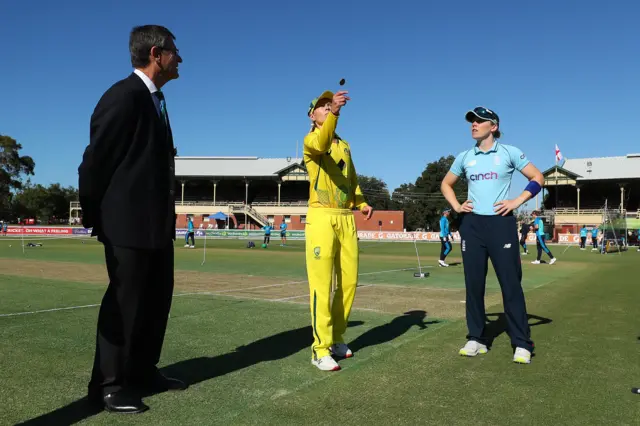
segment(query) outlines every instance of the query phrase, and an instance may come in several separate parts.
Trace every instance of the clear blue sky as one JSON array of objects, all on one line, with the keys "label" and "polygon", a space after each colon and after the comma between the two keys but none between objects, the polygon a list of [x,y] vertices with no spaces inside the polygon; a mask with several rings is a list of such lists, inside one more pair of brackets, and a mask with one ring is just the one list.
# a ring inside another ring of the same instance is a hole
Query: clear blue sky
[{"label": "clear blue sky", "polygon": [[[403,1],[240,1],[228,2],[154,1],[64,1],[4,2],[0,19],[3,44],[0,86],[0,133],[15,137],[36,162],[35,183],[77,185],[77,168],[88,139],[90,112],[106,88],[131,72],[128,53],[128,33],[134,25],[155,23],[167,26],[175,34],[184,62],[180,68],[181,77],[164,87],[179,155],[293,157],[308,128],[306,109],[310,100],[326,89],[337,90],[340,78],[346,77],[352,100],[343,111],[339,127],[340,135],[350,142],[359,173],[383,178],[391,189],[416,179],[427,163],[445,155],[458,153],[473,144],[463,113],[477,105],[484,105],[500,113],[504,142],[520,147],[541,170],[553,165],[556,142],[566,157],[621,155],[640,151],[638,132],[640,60],[639,4],[631,1],[611,1],[589,5],[580,1],[541,1],[524,4],[512,1],[471,2]],[[521,177],[513,182],[517,193],[526,185]]]}]

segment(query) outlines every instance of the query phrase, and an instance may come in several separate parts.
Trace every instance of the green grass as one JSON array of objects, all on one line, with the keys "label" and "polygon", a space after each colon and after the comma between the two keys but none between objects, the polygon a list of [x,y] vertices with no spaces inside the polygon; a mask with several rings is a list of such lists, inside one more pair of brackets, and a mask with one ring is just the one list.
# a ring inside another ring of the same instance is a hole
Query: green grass
[{"label": "green grass", "polygon": [[[640,253],[633,252],[605,256],[552,246],[559,260],[556,265],[531,265],[532,255],[523,258],[524,284],[537,354],[530,366],[512,364],[509,338],[502,332],[488,355],[471,359],[456,356],[466,333],[464,318],[422,318],[395,312],[353,311],[347,337],[357,356],[341,362],[342,372],[324,374],[310,365],[309,309],[302,298],[299,304],[250,300],[233,294],[175,296],[161,362],[167,372],[193,384],[186,392],[160,394],[145,399],[152,410],[136,417],[87,412],[81,399],[85,394],[93,356],[97,306],[0,318],[0,401],[0,423],[66,424],[77,420],[95,424],[292,424],[337,422],[348,424],[371,422],[378,424],[637,424],[639,396],[630,394],[631,386],[640,386],[640,366],[637,360],[639,331],[634,313],[640,292],[638,282]],[[272,276],[305,280],[303,242],[294,241],[287,249],[274,244],[267,250],[245,248],[243,241],[210,241],[205,266],[201,250],[176,249],[176,270],[240,276]],[[412,279],[412,271],[381,272],[416,267],[413,243],[361,243],[361,282],[413,292],[418,303],[426,289],[464,289],[462,265],[445,269],[430,268],[431,277],[425,280]],[[0,277],[0,315],[100,303],[104,286],[48,277],[46,268],[39,277],[21,277],[6,267]],[[0,239],[0,262],[28,260],[35,270],[45,262],[72,262],[103,265],[101,245],[92,242],[42,239],[43,247],[27,249],[25,256],[14,240],[11,248]],[[426,266],[433,266],[440,246],[419,244],[421,258]],[[488,293],[497,293],[499,286],[490,267]],[[450,262],[460,262],[459,246],[455,246]],[[486,308],[489,313],[503,312],[500,304]],[[357,298],[377,287],[359,289]]]}]

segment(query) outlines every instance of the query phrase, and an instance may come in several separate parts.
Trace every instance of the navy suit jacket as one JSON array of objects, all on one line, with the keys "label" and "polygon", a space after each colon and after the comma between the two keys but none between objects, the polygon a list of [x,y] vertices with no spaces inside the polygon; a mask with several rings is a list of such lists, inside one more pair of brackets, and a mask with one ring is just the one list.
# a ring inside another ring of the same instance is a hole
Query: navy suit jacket
[{"label": "navy suit jacket", "polygon": [[83,214],[83,226],[93,229],[92,234],[104,243],[116,246],[146,249],[166,248],[175,238],[175,150],[170,125],[166,126],[158,114],[151,94],[145,84],[135,73],[116,83],[105,92],[94,109],[90,123],[90,142],[85,151],[79,169],[79,196]]}]

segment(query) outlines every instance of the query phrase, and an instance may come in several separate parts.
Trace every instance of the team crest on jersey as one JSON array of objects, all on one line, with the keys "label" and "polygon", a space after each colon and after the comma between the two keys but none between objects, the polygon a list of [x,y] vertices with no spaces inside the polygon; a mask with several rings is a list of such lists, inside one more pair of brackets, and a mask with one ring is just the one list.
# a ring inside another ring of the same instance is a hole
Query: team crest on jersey
[{"label": "team crest on jersey", "polygon": [[499,166],[501,163],[500,157],[496,155],[494,158],[494,164],[497,166]]},{"label": "team crest on jersey", "polygon": [[477,161],[476,163],[476,160],[472,160],[465,166],[470,167],[472,167],[476,165]]},{"label": "team crest on jersey", "polygon": [[314,255],[316,259],[318,259],[320,258],[321,248],[318,246],[316,246],[313,250]]}]

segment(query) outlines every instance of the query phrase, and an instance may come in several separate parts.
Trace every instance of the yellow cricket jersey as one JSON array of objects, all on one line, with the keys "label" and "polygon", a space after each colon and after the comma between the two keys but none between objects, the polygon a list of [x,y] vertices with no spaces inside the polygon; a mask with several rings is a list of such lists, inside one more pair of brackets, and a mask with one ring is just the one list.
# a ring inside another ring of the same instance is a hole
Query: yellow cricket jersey
[{"label": "yellow cricket jersey", "polygon": [[358,183],[356,171],[351,156],[349,144],[338,137],[335,133],[338,117],[330,112],[321,128],[317,128],[310,132],[304,139],[304,146],[303,150],[304,160],[310,180],[310,193],[309,206],[314,207],[343,209],[364,208],[367,204]]}]

